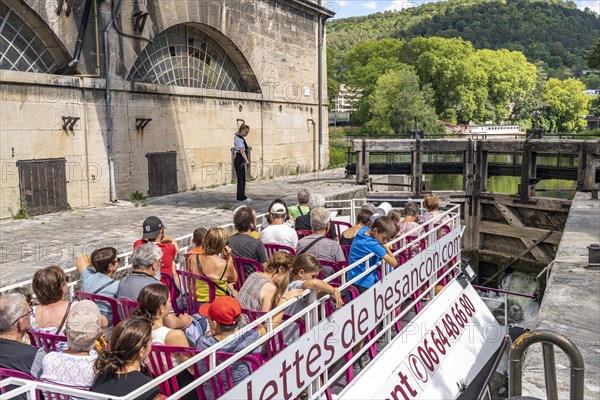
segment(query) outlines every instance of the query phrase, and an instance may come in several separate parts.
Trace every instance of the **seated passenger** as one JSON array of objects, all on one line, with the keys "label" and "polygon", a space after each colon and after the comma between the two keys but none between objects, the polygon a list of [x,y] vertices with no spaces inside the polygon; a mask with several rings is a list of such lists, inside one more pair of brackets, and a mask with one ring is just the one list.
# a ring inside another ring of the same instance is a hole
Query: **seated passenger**
[{"label": "seated passenger", "polygon": [[[295,221],[295,227],[296,231],[303,230],[312,230],[310,213],[297,217]],[[326,201],[323,195],[315,194],[311,196],[309,202],[309,207],[311,210],[317,207],[325,207]],[[330,224],[328,235],[330,239],[337,240],[337,234],[334,226]]]},{"label": "seated passenger", "polygon": [[310,254],[302,254],[296,258],[292,266],[291,282],[288,286],[288,290],[300,289],[303,291],[307,289],[312,289],[311,294],[302,298],[291,305],[286,310],[286,314],[291,315],[298,313],[317,299],[327,294],[331,295],[335,305],[338,308],[344,304],[339,290],[327,283],[317,278],[322,268],[317,258]]},{"label": "seated passenger", "polygon": [[286,206],[281,202],[275,202],[269,209],[270,224],[262,230],[260,238],[263,244],[272,243],[288,246],[295,249],[298,242],[298,237],[295,230],[285,223],[287,218],[289,218]]},{"label": "seated passenger", "polygon": [[[190,256],[189,260],[191,272],[204,276],[210,279],[215,283],[216,289],[216,296],[222,296],[227,294],[229,290],[234,290],[228,284],[232,285],[237,282],[238,277],[235,268],[232,257],[232,252],[227,243],[229,235],[226,229],[218,227],[212,227],[207,232],[202,243],[203,253]],[[209,301],[209,294],[208,285],[198,280],[196,289],[198,302],[205,303]]]},{"label": "seated passenger", "polygon": [[161,220],[154,216],[152,216],[145,219],[143,223],[143,234],[142,239],[135,241],[133,247],[135,248],[140,245],[152,242],[161,248],[163,255],[161,261],[161,266],[160,270],[161,274],[167,275],[174,279],[175,284],[179,287],[179,281],[176,273],[176,264],[175,260],[178,253],[179,247],[176,241],[172,238],[165,235],[164,227]]},{"label": "seated passenger", "polygon": [[26,333],[30,328],[30,322],[29,317],[33,311],[22,294],[15,293],[0,295],[0,367],[20,371],[28,374],[38,380],[42,373],[42,366],[43,360],[46,354],[43,349],[23,343],[23,339]]},{"label": "seated passenger", "polygon": [[[237,353],[252,343],[258,341],[260,337],[268,333],[266,326],[263,324],[255,330],[251,330],[242,334],[237,331],[238,324],[241,317],[242,309],[239,302],[235,299],[229,296],[219,296],[213,303],[207,304],[202,304],[200,308],[200,314],[208,318],[209,324],[213,334],[209,336],[205,336],[198,342],[198,350],[204,350],[222,341],[231,335],[235,335],[235,340],[229,342],[219,349],[220,352]],[[245,362],[234,362],[231,367],[233,378],[233,385],[237,384],[251,373],[250,367]],[[273,319],[273,327],[278,326],[283,317],[283,313],[278,313]],[[283,304],[291,298],[290,293],[280,297],[279,304]],[[256,354],[260,353],[260,348],[256,347],[250,354]]]},{"label": "seated passenger", "polygon": [[40,380],[47,382],[59,384],[85,390],[89,389],[93,383],[95,375],[93,367],[98,355],[93,348],[97,338],[101,335],[100,322],[101,314],[99,308],[94,302],[87,300],[82,300],[73,305],[67,318],[65,331],[67,339],[67,348],[60,351],[54,351],[47,354],[43,361],[43,373]]},{"label": "seated passenger", "polygon": [[[419,216],[419,207],[417,203],[411,202],[407,202],[404,208],[404,218],[398,225],[399,228],[396,237],[406,234],[410,232],[410,236],[415,238],[420,236],[424,233],[417,221]],[[421,248],[420,245],[420,241],[415,241],[411,247],[411,255],[413,256],[419,253]]]},{"label": "seated passenger", "polygon": [[[267,264],[267,257],[265,247],[261,241],[251,236],[251,234],[256,228],[256,213],[254,209],[248,206],[241,206],[234,213],[233,222],[235,227],[238,232],[229,237],[228,244],[231,249],[234,256],[250,259],[258,262],[263,265],[263,269]],[[243,268],[247,277],[256,270],[251,266]]]},{"label": "seated passenger", "polygon": [[[244,283],[239,292],[237,298],[242,307],[249,310],[268,312],[278,304],[281,297],[287,290],[289,281],[289,277],[294,259],[290,254],[284,251],[278,251],[269,260],[264,272],[259,272],[251,274]],[[243,317],[239,327],[245,326],[248,322],[247,318]]]},{"label": "seated passenger", "polygon": [[308,190],[303,188],[298,191],[297,196],[298,202],[299,204],[289,207],[288,209],[290,217],[294,220],[300,216],[308,214],[310,210],[308,203],[310,198],[310,194]]},{"label": "seated passenger", "polygon": [[[117,297],[133,300],[137,300],[139,294],[143,288],[151,284],[160,283],[160,260],[162,256],[162,251],[155,243],[148,243],[136,247],[131,257],[132,271],[129,275],[120,280],[117,292]],[[165,325],[174,329],[185,329],[192,324],[192,317],[184,313],[178,317],[173,313],[169,313],[165,318]]]},{"label": "seated passenger", "polygon": [[[93,250],[91,257],[86,254],[82,254],[77,257],[76,263],[76,267],[81,276],[82,282],[81,291],[87,293],[97,294],[112,298],[116,298],[119,282],[112,279],[113,273],[119,268],[119,260],[117,257],[117,249],[110,247]],[[107,319],[110,325],[112,325],[112,308],[105,302],[99,302],[98,306],[101,312]]]},{"label": "seated passenger", "polygon": [[[371,229],[365,226],[359,230],[353,242],[350,252],[348,261],[349,265],[374,252],[373,257],[351,269],[346,276],[348,281],[366,271],[366,262],[371,267],[378,263],[383,259],[387,264],[393,267],[397,267],[397,261],[387,245],[387,242],[392,239],[396,231],[396,226],[388,216],[380,217],[375,220]],[[358,289],[362,293],[375,284],[378,280],[377,269],[373,269],[370,273],[356,281],[354,284]]]},{"label": "seated passenger", "polygon": [[[161,345],[187,347],[190,346],[183,330],[177,329],[172,329],[164,326],[163,321],[168,314],[171,308],[169,290],[164,284],[156,283],[147,286],[143,288],[138,297],[138,306],[132,315],[152,321],[152,343]],[[193,369],[185,370],[176,376],[180,388],[184,387],[194,380]],[[179,355],[172,360],[173,367],[190,358],[183,355]],[[181,398],[192,400],[196,398],[196,393],[193,391]],[[164,368],[166,369],[166,363]]]},{"label": "seated passenger", "polygon": [[[115,396],[124,396],[128,394],[151,381],[150,377],[141,372],[141,366],[146,360],[151,350],[152,338],[152,330],[149,321],[137,317],[133,317],[122,321],[113,330],[110,346],[104,352],[100,353],[94,365],[94,369],[96,374],[94,382],[90,389],[91,391]],[[131,400],[160,400],[161,396],[157,386]]]},{"label": "seated passenger", "polygon": [[[32,288],[40,304],[32,308],[33,312],[30,317],[31,329],[36,331],[60,335],[64,335],[65,322],[71,308],[77,301],[71,302],[64,300],[68,292],[67,281],[67,277],[63,269],[58,266],[50,266],[35,272],[32,281]],[[104,328],[108,326],[108,322],[105,316],[101,316],[101,327]]]},{"label": "seated passenger", "polygon": [[[330,212],[324,207],[315,207],[310,212],[310,220],[313,233],[301,239],[298,244],[296,251],[296,255],[305,254],[312,254],[319,260],[323,260],[338,263],[346,260],[345,256],[340,244],[330,239],[325,236],[329,230],[330,224]],[[329,277],[334,271],[331,266],[323,266],[323,277]]]},{"label": "seated passenger", "polygon": [[365,226],[370,227],[372,223],[370,219],[374,212],[366,208],[362,208],[359,212],[356,217],[356,224],[342,233],[339,240],[340,245],[351,245],[358,231]]},{"label": "seated passenger", "polygon": [[201,254],[203,251],[202,246],[202,242],[207,232],[206,228],[201,227],[196,229],[193,233],[192,240],[193,245],[194,243],[194,247],[187,252],[190,254]]}]

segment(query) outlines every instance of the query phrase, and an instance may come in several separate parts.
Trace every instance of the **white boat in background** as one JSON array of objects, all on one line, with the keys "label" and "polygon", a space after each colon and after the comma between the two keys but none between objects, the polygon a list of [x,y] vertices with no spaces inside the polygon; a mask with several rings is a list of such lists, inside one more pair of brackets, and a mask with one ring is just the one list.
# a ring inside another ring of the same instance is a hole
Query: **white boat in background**
[{"label": "white boat in background", "polygon": [[457,133],[463,135],[483,136],[494,135],[521,135],[525,134],[523,133],[518,125],[484,125],[480,126],[476,125],[468,125],[459,128]]}]

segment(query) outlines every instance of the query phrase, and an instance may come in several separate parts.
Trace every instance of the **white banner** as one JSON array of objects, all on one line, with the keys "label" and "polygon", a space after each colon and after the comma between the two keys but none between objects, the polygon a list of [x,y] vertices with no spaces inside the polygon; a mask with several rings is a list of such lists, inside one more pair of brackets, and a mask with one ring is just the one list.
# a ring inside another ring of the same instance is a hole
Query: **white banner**
[{"label": "white banner", "polygon": [[454,259],[460,255],[460,228],[452,231],[406,263],[400,266],[358,298],[335,312],[328,320],[323,320],[304,335],[223,396],[224,399],[290,399],[296,397],[334,362],[340,359],[370,332],[374,329],[387,313],[397,308],[414,292],[431,279],[444,266],[449,267]]},{"label": "white banner", "polygon": [[395,338],[361,374],[341,393],[340,398],[347,399],[381,399],[398,400],[421,399],[454,399],[460,394],[459,384],[469,384],[476,376],[498,348],[502,342],[504,330],[495,320],[493,316],[470,284],[463,289],[460,282],[454,281],[443,290],[409,325],[400,337]]}]

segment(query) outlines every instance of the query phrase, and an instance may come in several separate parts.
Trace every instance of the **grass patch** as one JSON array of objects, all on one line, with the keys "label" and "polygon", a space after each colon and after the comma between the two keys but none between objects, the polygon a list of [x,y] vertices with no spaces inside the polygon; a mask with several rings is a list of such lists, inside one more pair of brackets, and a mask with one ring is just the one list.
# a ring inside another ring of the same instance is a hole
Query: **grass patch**
[{"label": "grass patch", "polygon": [[232,210],[232,206],[229,204],[225,203],[216,206],[216,209],[223,210],[227,211]]},{"label": "grass patch", "polygon": [[28,209],[27,204],[23,204],[21,208],[16,212],[18,213],[13,214],[13,219],[18,220],[28,219],[32,216],[29,213]]},{"label": "grass patch", "polygon": [[130,194],[129,198],[135,207],[143,206],[142,207],[146,206],[145,201],[147,198],[147,196],[143,194],[143,193],[139,191],[135,191]]}]

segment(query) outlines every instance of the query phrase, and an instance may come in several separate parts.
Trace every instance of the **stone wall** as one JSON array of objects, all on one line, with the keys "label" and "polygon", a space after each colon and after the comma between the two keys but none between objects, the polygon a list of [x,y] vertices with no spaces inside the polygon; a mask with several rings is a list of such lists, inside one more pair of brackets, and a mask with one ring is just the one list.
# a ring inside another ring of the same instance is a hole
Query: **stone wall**
[{"label": "stone wall", "polygon": [[[21,206],[17,160],[65,158],[67,167],[67,194],[70,207],[75,208],[97,205],[109,201],[108,136],[105,96],[103,30],[109,25],[112,12],[117,17],[108,32],[113,145],[117,199],[127,199],[132,192],[148,192],[148,168],[147,153],[176,151],[178,190],[182,191],[230,183],[233,136],[241,120],[252,127],[247,141],[252,148],[252,176],[259,179],[318,169],[317,28],[317,12],[302,1],[208,1],[164,0],[151,2],[124,0],[120,10],[111,10],[110,2],[97,1],[98,13],[91,15],[78,68],[79,76],[63,76],[0,70],[0,133],[2,141],[0,152],[3,173],[0,207],[0,219],[15,215]],[[124,33],[150,39],[172,26],[185,23],[197,27],[210,35],[239,64],[242,75],[252,74],[259,87],[258,93],[232,92],[127,82],[128,73],[148,41],[123,36],[114,29],[114,24]],[[85,1],[74,2],[71,16],[56,15],[56,2],[51,0],[2,0],[36,31],[61,62],[71,60]],[[148,12],[148,19],[142,34],[133,30],[132,14],[139,10]],[[62,129],[62,116],[80,117],[72,131]],[[136,118],[152,118],[143,131],[136,129]],[[327,154],[323,154],[321,165],[327,165]],[[326,130],[326,103],[322,113]],[[329,148],[325,133],[323,150]]]}]

